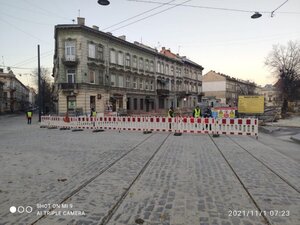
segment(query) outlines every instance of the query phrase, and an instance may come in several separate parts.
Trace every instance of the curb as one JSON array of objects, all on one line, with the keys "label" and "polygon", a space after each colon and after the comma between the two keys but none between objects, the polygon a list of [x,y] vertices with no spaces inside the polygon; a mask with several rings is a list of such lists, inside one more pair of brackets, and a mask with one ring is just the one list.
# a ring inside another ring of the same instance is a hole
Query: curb
[{"label": "curb", "polygon": [[280,127],[272,127],[275,129],[270,128],[272,129],[268,129],[271,127],[260,126],[258,127],[259,131],[260,131],[264,133],[266,133],[268,134],[272,133],[276,131],[280,131]]},{"label": "curb", "polygon": [[300,139],[298,138],[293,137],[295,136],[291,136],[290,139],[299,144],[300,144]]}]

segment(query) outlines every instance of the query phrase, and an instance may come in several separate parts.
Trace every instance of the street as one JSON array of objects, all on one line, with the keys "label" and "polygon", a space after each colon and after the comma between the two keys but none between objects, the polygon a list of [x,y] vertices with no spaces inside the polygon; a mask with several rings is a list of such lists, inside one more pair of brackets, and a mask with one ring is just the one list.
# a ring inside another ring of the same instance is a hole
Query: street
[{"label": "street", "polygon": [[260,225],[264,224],[289,225],[300,225],[300,145],[283,137],[286,135],[259,133],[258,140],[250,136],[227,136],[213,137],[207,134],[185,134],[176,137],[172,133],[154,132],[146,135],[141,132],[117,131],[107,131],[94,133],[90,130],[78,131],[40,128],[35,114],[31,125],[27,125],[25,115],[6,116],[0,116],[0,225],[32,224],[43,225],[105,225],[139,224],[154,225],[218,225]]}]

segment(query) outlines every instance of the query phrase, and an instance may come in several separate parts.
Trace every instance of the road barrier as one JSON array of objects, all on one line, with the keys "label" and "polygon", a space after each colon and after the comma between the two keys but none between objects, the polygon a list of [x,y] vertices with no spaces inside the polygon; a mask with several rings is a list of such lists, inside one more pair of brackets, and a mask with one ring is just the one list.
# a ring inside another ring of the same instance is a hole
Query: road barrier
[{"label": "road barrier", "polygon": [[55,127],[59,128],[82,129],[98,129],[117,130],[140,131],[157,131],[164,132],[187,133],[221,134],[232,135],[245,135],[258,136],[258,119],[254,118],[238,118],[232,119],[228,118],[224,119],[206,118],[180,117],[171,118],[167,117],[139,116],[123,117],[112,116],[96,117],[69,117],[47,116],[42,116],[41,121],[41,126],[51,128]]}]

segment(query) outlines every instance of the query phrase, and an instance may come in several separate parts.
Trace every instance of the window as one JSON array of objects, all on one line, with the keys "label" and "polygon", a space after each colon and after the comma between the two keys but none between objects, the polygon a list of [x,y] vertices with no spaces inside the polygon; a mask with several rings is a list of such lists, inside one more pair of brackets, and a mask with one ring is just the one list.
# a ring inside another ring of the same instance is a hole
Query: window
[{"label": "window", "polygon": [[134,97],[134,110],[137,110],[137,102],[138,102],[136,97],[135,99]]},{"label": "window", "polygon": [[139,89],[143,89],[143,80],[144,79],[140,78],[139,85]]},{"label": "window", "polygon": [[111,49],[110,52],[110,63],[116,64],[116,53],[114,49]]},{"label": "window", "polygon": [[164,70],[164,63],[161,63],[161,70],[160,68],[161,73],[162,73],[166,72]]},{"label": "window", "polygon": [[103,70],[100,70],[99,73],[99,84],[102,84],[100,85],[104,84],[104,76],[103,78],[104,74]]},{"label": "window", "polygon": [[170,75],[174,75],[174,66],[171,66],[170,69]]},{"label": "window", "polygon": [[95,71],[94,70],[90,70],[89,73],[89,82],[93,84],[95,83]]},{"label": "window", "polygon": [[126,76],[126,88],[130,88],[130,76]]},{"label": "window", "polygon": [[130,109],[131,104],[130,103],[131,99],[129,98],[127,98],[127,110],[131,110]]},{"label": "window", "polygon": [[130,59],[130,55],[128,54],[126,54],[125,65],[125,66],[130,67],[130,62],[131,64]]},{"label": "window", "polygon": [[119,80],[118,84],[120,84],[117,86],[121,87],[124,87],[124,78],[121,74],[118,78]]},{"label": "window", "polygon": [[150,63],[150,72],[154,72],[154,62],[152,60]]},{"label": "window", "polygon": [[165,74],[168,75],[169,75],[169,67],[168,63],[165,67]]},{"label": "window", "polygon": [[139,63],[139,69],[142,70],[144,69],[144,62],[143,58],[140,58]]},{"label": "window", "polygon": [[158,61],[157,64],[157,72],[160,73],[161,72],[160,68],[161,70],[160,61]]},{"label": "window", "polygon": [[150,89],[151,91],[154,90],[154,81],[152,79],[150,82]]},{"label": "window", "polygon": [[148,71],[149,71],[149,61],[147,59],[145,62],[145,70]]},{"label": "window", "polygon": [[145,82],[145,90],[148,90],[149,86],[149,81],[147,79]]},{"label": "window", "polygon": [[75,83],[75,69],[68,69],[67,72],[67,83]]},{"label": "window", "polygon": [[140,109],[143,110],[144,106],[143,108],[144,104],[144,99],[140,99]]},{"label": "window", "polygon": [[132,64],[133,68],[137,68],[137,57],[135,56],[133,56],[133,66]]},{"label": "window", "polygon": [[98,56],[100,60],[104,60],[104,49],[102,45],[99,45],[98,48]]},{"label": "window", "polygon": [[75,41],[66,41],[65,44],[65,56],[66,60],[71,61],[75,61]]},{"label": "window", "polygon": [[95,44],[89,43],[88,46],[88,57],[93,58],[95,58],[95,52],[96,48],[95,50]]},{"label": "window", "polygon": [[111,82],[110,82],[112,87],[116,86],[116,75],[115,74],[111,74]]},{"label": "window", "polygon": [[133,88],[136,89],[137,87],[137,78],[135,76],[133,79]]},{"label": "window", "polygon": [[118,52],[118,64],[123,66],[124,65],[124,61],[123,54],[122,52]]}]

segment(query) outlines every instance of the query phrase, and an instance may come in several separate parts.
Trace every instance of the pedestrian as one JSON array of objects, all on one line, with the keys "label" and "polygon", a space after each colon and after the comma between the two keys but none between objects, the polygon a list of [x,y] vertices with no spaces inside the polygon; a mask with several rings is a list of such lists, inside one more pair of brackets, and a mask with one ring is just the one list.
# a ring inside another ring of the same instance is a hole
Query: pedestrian
[{"label": "pedestrian", "polygon": [[90,118],[91,117],[96,117],[97,113],[93,107],[91,110]]},{"label": "pedestrian", "polygon": [[174,117],[174,111],[172,106],[171,106],[168,111],[168,117]]},{"label": "pedestrian", "polygon": [[205,109],[204,114],[204,118],[208,118],[212,117],[212,112],[210,108],[210,106],[209,106]]},{"label": "pedestrian", "polygon": [[197,105],[195,109],[193,111],[193,117],[195,118],[199,118],[201,115],[201,111],[198,105]]},{"label": "pedestrian", "polygon": [[28,109],[26,113],[27,120],[27,124],[31,124],[33,113],[31,109]]}]

